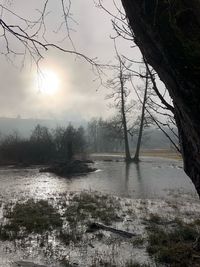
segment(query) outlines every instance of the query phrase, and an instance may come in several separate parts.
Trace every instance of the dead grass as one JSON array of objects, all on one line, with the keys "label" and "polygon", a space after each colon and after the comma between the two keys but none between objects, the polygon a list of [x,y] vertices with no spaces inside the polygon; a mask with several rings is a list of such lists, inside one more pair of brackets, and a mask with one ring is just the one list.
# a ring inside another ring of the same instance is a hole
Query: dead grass
[{"label": "dead grass", "polygon": [[150,267],[150,265],[149,264],[141,263],[134,261],[130,260],[132,261],[129,261],[125,263],[125,267]]},{"label": "dead grass", "polygon": [[154,149],[150,150],[142,150],[141,152],[141,156],[156,157],[161,157],[174,159],[181,160],[182,158],[180,154],[175,151],[164,149]]},{"label": "dead grass", "polygon": [[191,224],[187,224],[182,221],[178,219],[174,220],[170,222],[168,221],[164,224],[163,218],[158,219],[158,215],[153,217],[154,219],[149,221],[150,225],[147,227],[148,237],[148,243],[147,250],[149,254],[153,256],[153,257],[157,263],[165,264],[172,267],[193,267],[200,266],[200,251],[196,250],[194,246],[196,240],[199,235],[199,231],[197,225],[193,223]]},{"label": "dead grass", "polygon": [[76,222],[81,222],[92,219],[92,220],[96,220],[105,224],[109,225],[114,221],[119,221],[120,219],[117,212],[119,210],[120,206],[119,202],[115,199],[111,198],[108,195],[91,194],[84,192],[79,195],[75,195],[70,202],[70,203],[65,212],[64,216],[68,222],[72,225],[78,223]]},{"label": "dead grass", "polygon": [[143,246],[145,242],[145,238],[141,236],[139,236],[135,238],[132,240],[132,243],[133,247],[142,247]]},{"label": "dead grass", "polygon": [[60,215],[53,207],[53,206],[48,203],[48,201],[43,200],[35,201],[32,199],[30,199],[24,203],[17,203],[14,207],[8,206],[5,212],[5,218],[7,219],[6,223],[1,225],[0,232],[0,240],[13,240],[17,238],[23,237],[31,233],[37,233],[41,234],[47,231],[50,231],[54,229],[62,227],[62,220]]}]

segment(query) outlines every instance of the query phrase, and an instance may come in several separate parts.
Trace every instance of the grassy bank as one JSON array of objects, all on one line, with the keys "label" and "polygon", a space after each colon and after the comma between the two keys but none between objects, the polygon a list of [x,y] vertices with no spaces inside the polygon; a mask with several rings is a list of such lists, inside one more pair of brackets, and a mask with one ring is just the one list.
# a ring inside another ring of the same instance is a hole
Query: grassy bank
[{"label": "grassy bank", "polygon": [[[14,251],[12,244],[15,244],[15,248],[21,256],[18,260],[25,258],[28,261],[25,256],[29,250],[33,251],[31,257],[36,260],[39,254],[40,258],[36,263],[48,266],[57,266],[61,267],[72,266],[79,266],[98,267],[102,266],[117,267],[180,266],[199,266],[200,262],[200,252],[199,239],[200,223],[198,219],[200,214],[200,205],[198,202],[176,201],[178,202],[159,200],[142,200],[124,199],[88,191],[80,193],[71,193],[67,195],[60,195],[48,200],[21,200],[16,203],[10,202],[2,206],[3,212],[3,217],[1,221],[0,236],[2,244]],[[97,229],[94,231],[88,231],[90,224],[95,222],[109,227],[105,229]],[[123,231],[129,233],[133,233],[132,237],[119,234]],[[120,232],[113,232],[108,229],[115,229]]]},{"label": "grassy bank", "polygon": [[[181,160],[182,158],[180,154],[173,150],[161,149],[153,149],[149,150],[141,150],[140,156],[143,157],[157,157],[173,159],[177,160]],[[117,152],[115,153],[94,153],[90,155],[92,159],[97,160],[123,160],[124,158],[124,153],[122,152]],[[134,155],[134,152],[131,152],[132,156]]]}]

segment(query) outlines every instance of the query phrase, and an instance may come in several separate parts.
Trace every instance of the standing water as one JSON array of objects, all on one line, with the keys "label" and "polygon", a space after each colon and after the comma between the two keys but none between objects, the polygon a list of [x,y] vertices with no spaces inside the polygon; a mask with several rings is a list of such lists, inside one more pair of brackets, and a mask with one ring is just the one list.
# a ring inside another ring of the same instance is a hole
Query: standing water
[{"label": "standing water", "polygon": [[[5,167],[0,167],[0,193],[1,207],[0,218],[3,222],[6,204],[24,203],[27,199],[40,200],[46,200],[59,210],[60,208],[60,214],[66,216],[67,220],[64,225],[65,230],[62,230],[62,237],[65,243],[58,241],[56,232],[47,236],[43,235],[42,240],[36,235],[25,237],[24,241],[16,240],[14,242],[6,241],[0,241],[0,267],[9,267],[13,266],[32,267],[46,266],[51,267],[78,266],[82,267],[87,266],[100,266],[103,259],[109,264],[116,261],[120,265],[104,265],[107,266],[124,266],[124,259],[136,259],[151,262],[144,246],[137,248],[133,248],[132,240],[125,241],[124,239],[112,234],[101,232],[94,236],[87,233],[85,218],[88,219],[87,214],[80,213],[84,209],[95,218],[97,213],[105,223],[111,223],[116,228],[123,229],[145,236],[143,218],[148,216],[155,212],[159,214],[165,210],[166,216],[176,215],[179,208],[170,201],[175,200],[177,204],[179,200],[184,202],[184,198],[188,200],[188,206],[186,201],[182,212],[190,217],[192,216],[188,212],[192,210],[189,202],[195,203],[193,211],[198,216],[200,209],[197,202],[198,198],[193,185],[190,180],[185,174],[183,170],[181,161],[162,158],[144,157],[139,164],[132,163],[128,165],[121,161],[96,161],[93,166],[98,170],[87,175],[70,178],[62,178],[50,173],[40,173],[38,167],[25,168]],[[73,230],[75,226],[76,231],[81,231],[82,235],[81,240],[76,245],[77,232],[66,232],[67,227],[73,222]],[[87,195],[80,195],[82,191],[90,193]],[[102,198],[96,195],[90,196],[90,194],[99,194],[104,196]],[[66,244],[69,237],[74,240]],[[99,213],[98,209],[102,208],[103,213]],[[77,203],[77,195],[81,196]],[[123,208],[118,214],[116,210]],[[80,216],[75,222],[73,218]],[[96,209],[92,204],[97,205]],[[92,210],[88,208],[92,205]],[[96,214],[91,214],[94,210]],[[149,266],[154,266],[152,262]],[[62,265],[63,257],[65,260]],[[109,222],[108,219],[114,219]],[[74,264],[70,265],[72,261]]]},{"label": "standing water", "polygon": [[174,193],[180,192],[184,194],[188,194],[196,196],[196,193],[193,185],[182,169],[182,162],[178,160],[173,160],[162,158],[150,158],[145,157],[139,164],[133,164],[126,165],[125,162],[111,162],[97,161],[94,165],[97,171],[84,176],[79,176],[75,178],[62,178],[50,173],[40,173],[38,168],[17,169],[12,167],[0,168],[0,194],[1,198],[14,199],[25,197],[32,198],[47,198],[52,197],[56,194],[65,193],[72,191],[80,191],[87,190],[96,191],[113,195],[137,199],[146,199],[167,198]]}]

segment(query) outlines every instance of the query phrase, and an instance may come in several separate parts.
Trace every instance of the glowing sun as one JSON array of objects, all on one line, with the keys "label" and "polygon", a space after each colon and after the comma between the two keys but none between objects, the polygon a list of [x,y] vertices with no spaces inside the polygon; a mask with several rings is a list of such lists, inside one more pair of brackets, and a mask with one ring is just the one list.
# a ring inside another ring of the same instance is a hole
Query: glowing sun
[{"label": "glowing sun", "polygon": [[52,95],[56,94],[59,89],[59,86],[60,82],[59,77],[56,72],[52,70],[47,69],[42,71],[42,76],[41,74],[39,85],[41,92],[48,95]]}]

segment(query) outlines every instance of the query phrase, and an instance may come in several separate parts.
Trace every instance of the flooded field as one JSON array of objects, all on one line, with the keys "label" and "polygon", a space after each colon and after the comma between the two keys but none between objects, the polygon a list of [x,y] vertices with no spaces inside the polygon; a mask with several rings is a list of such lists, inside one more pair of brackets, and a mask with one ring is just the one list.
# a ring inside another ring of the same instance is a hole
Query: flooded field
[{"label": "flooded field", "polygon": [[53,196],[56,194],[61,194],[66,192],[88,190],[119,196],[139,199],[137,198],[147,199],[166,198],[181,193],[188,194],[195,197],[196,193],[193,185],[182,169],[182,162],[178,160],[173,160],[161,158],[149,158],[145,157],[138,165],[134,164],[126,165],[123,161],[115,162],[97,161],[93,166],[98,169],[95,173],[92,173],[85,176],[80,176],[75,178],[69,179],[57,177],[56,175],[47,173],[39,173],[39,168],[35,168],[17,169],[13,167],[7,168],[0,168],[0,181],[1,185],[0,190],[0,197],[6,199],[29,197],[38,198],[48,198]]},{"label": "flooded field", "polygon": [[[0,267],[20,266],[24,267],[43,266],[49,267],[86,266],[122,266],[126,267],[137,266],[164,266],[157,264],[147,251],[148,226],[154,221],[159,222],[164,220],[167,226],[176,223],[180,220],[186,223],[197,220],[200,214],[200,206],[196,192],[188,177],[183,173],[181,161],[161,158],[144,157],[138,166],[134,164],[127,165],[121,161],[97,161],[94,165],[97,171],[87,175],[69,179],[61,178],[49,173],[40,173],[38,168],[31,168],[19,169],[12,167],[0,168],[0,192],[1,210],[0,217],[1,223],[0,240]],[[134,234],[133,238],[128,238],[108,230],[99,229],[94,231],[88,231],[89,225],[94,222]],[[14,221],[22,226],[22,230],[14,227]],[[34,227],[29,219],[34,213]],[[43,219],[43,210],[50,210]],[[52,217],[56,218],[50,225]],[[43,222],[49,221],[48,226]],[[29,214],[30,210],[34,211]]]}]

